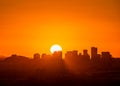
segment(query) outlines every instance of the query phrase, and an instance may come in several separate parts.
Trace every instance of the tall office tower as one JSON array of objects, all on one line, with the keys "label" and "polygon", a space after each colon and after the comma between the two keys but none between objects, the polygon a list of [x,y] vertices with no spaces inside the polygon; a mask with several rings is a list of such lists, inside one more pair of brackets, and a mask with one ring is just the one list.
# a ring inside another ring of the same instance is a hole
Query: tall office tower
[{"label": "tall office tower", "polygon": [[88,50],[84,49],[86,50],[83,50],[83,58],[85,61],[89,61],[90,59],[90,57],[88,53]]},{"label": "tall office tower", "polygon": [[91,60],[97,59],[95,58],[98,56],[97,52],[98,52],[96,47],[91,47]]}]

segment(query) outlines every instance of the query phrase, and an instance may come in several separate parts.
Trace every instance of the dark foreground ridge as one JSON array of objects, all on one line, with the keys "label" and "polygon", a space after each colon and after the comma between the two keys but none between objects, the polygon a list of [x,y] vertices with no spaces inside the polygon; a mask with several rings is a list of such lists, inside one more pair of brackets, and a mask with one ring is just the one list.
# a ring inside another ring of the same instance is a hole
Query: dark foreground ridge
[{"label": "dark foreground ridge", "polygon": [[13,55],[5,59],[0,61],[0,86],[120,86],[120,58],[113,58],[111,54],[108,52],[103,52],[100,54],[97,53],[97,48],[93,47],[91,49],[91,56],[89,55],[87,50],[83,50],[83,52],[82,54],[75,50],[73,51],[67,51],[63,60],[62,57],[62,53],[61,51],[55,52],[51,55],[42,54],[41,57],[39,53],[34,54],[34,58],[32,59],[22,56]]}]

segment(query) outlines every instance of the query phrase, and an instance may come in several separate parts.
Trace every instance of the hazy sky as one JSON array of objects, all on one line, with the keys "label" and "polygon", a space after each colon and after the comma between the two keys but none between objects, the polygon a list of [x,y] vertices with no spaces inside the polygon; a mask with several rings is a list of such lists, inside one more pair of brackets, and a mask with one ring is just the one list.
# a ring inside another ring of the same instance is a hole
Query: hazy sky
[{"label": "hazy sky", "polygon": [[64,52],[68,50],[73,50],[77,49],[80,52],[85,48],[89,50],[91,46],[95,46],[99,48],[99,52],[104,51],[110,51],[113,55],[114,56],[120,56],[120,0],[0,0],[0,55],[4,55],[7,56],[12,54],[16,54],[30,56],[37,52],[41,54],[45,52],[49,54],[49,49],[51,45],[56,44],[56,43],[61,45],[63,49]]}]

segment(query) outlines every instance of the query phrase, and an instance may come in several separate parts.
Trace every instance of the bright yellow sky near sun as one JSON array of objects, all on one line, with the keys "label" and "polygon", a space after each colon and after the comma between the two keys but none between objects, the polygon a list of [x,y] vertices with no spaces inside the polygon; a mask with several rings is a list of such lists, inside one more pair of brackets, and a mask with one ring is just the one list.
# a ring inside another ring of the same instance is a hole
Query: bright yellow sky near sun
[{"label": "bright yellow sky near sun", "polygon": [[84,48],[90,50],[90,46],[95,46],[99,48],[99,52],[104,51],[110,51],[113,55],[114,56],[120,56],[120,52],[119,54],[120,48],[120,13],[119,8],[120,10],[120,5],[119,7],[120,1],[118,0],[0,0],[0,55],[3,55],[7,56],[12,54],[16,54],[28,56],[32,57],[33,54],[37,52],[41,54],[44,53],[50,53],[50,47],[54,44],[58,44],[62,46],[63,52],[67,51],[68,50],[77,50],[81,53]]}]

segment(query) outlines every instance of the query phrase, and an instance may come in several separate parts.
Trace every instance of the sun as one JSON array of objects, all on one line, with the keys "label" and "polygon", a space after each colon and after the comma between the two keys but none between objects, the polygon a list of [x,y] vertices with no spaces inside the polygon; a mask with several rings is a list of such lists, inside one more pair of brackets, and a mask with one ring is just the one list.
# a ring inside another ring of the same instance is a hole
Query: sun
[{"label": "sun", "polygon": [[50,49],[51,53],[53,53],[57,51],[62,51],[62,47],[60,45],[56,44],[52,45]]}]

